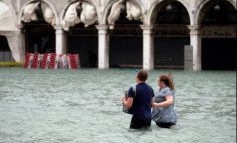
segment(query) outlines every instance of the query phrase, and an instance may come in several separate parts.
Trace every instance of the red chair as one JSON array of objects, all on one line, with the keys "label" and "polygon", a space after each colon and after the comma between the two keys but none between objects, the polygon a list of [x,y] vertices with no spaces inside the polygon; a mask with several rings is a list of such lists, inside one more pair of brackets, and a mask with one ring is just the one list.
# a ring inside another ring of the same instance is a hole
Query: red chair
[{"label": "red chair", "polygon": [[32,67],[33,69],[37,69],[38,67],[38,63],[39,53],[34,53],[33,56]]},{"label": "red chair", "polygon": [[25,56],[25,59],[24,68],[28,68],[29,66],[30,61],[30,57],[31,53],[27,52]]},{"label": "red chair", "polygon": [[41,63],[41,67],[42,69],[46,69],[46,65],[48,57],[48,53],[44,53],[43,56]]}]

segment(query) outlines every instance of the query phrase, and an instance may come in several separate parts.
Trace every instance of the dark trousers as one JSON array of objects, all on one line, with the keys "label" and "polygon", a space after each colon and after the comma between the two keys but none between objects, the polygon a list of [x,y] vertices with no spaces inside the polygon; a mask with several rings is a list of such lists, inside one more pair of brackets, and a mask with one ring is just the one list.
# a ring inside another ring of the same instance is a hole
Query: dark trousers
[{"label": "dark trousers", "polygon": [[130,129],[137,129],[146,128],[150,127],[151,123],[151,119],[140,119],[134,118],[134,115],[131,120],[130,127]]},{"label": "dark trousers", "polygon": [[175,124],[171,123],[157,123],[156,121],[156,125],[162,128],[169,128],[173,125]]}]

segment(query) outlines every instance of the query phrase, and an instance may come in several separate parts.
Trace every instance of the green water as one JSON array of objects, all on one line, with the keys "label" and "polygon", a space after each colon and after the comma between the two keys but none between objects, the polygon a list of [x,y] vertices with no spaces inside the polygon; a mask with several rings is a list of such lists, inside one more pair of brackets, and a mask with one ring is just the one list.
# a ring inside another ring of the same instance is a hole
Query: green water
[{"label": "green water", "polygon": [[[92,69],[70,70],[29,70],[18,68],[0,68],[0,143],[103,143],[189,143],[193,142],[198,143],[236,143],[236,72],[232,71],[212,71],[190,72],[179,70],[173,72],[176,88],[176,106],[179,117],[177,125],[171,129],[164,129],[157,127],[153,122],[149,131],[132,131],[128,129],[131,116],[122,112],[121,99],[125,90],[134,83],[136,71],[133,69],[120,69],[102,70]],[[155,70],[150,72],[148,82],[154,89],[157,94],[158,89],[156,83],[157,76],[168,72],[168,70]]]}]

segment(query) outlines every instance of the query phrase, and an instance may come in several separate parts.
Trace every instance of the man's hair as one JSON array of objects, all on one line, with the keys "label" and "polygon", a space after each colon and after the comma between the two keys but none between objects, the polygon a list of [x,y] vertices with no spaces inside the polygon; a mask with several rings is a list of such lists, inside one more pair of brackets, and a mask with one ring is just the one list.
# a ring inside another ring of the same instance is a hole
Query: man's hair
[{"label": "man's hair", "polygon": [[146,81],[148,77],[148,73],[145,71],[144,70],[140,70],[137,74],[137,78],[141,81]]}]

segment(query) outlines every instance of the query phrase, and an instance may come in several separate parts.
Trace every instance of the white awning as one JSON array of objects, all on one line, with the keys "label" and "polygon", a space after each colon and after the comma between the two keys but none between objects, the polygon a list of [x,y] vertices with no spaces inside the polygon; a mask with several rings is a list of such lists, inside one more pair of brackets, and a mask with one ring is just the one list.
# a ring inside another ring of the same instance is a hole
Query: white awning
[{"label": "white awning", "polygon": [[17,42],[19,38],[19,31],[15,24],[14,16],[10,8],[4,3],[0,1],[0,35],[6,36],[11,52],[12,55],[15,61],[20,61],[20,57],[21,47],[19,47],[18,42]]},{"label": "white awning", "polygon": [[17,27],[16,27],[14,18],[13,14],[11,10],[5,3],[1,2],[0,3],[0,31],[18,31]]}]

